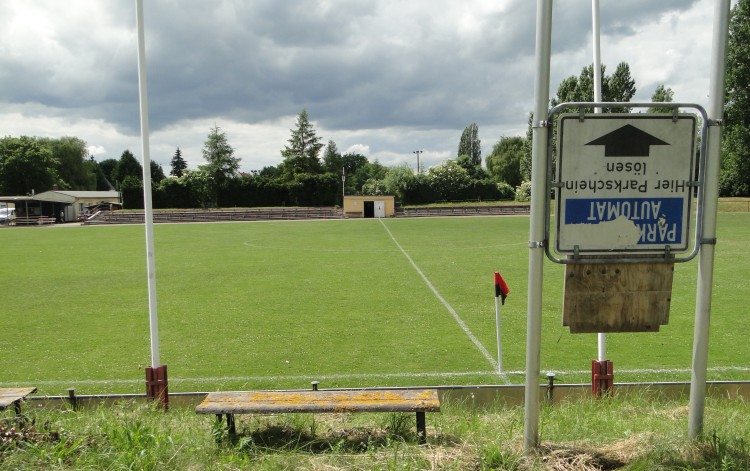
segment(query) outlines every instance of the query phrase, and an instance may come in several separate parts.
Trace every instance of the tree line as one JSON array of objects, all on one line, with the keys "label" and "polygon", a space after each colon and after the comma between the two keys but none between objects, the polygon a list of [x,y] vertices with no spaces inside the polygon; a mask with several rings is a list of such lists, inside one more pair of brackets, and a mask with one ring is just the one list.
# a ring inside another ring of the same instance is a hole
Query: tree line
[{"label": "tree line", "polygon": [[[241,159],[236,156],[225,132],[218,127],[211,128],[201,152],[206,163],[195,169],[189,169],[179,147],[170,162],[170,178],[155,180],[152,171],[153,203],[155,208],[293,206],[328,206],[342,204],[344,194],[352,195],[361,194],[374,195],[391,194],[404,204],[419,204],[445,200],[486,200],[513,199],[514,191],[511,185],[494,180],[481,166],[481,145],[476,124],[468,126],[459,144],[460,157],[416,174],[408,166],[387,167],[358,153],[341,153],[333,140],[323,143],[310,120],[307,111],[303,109],[298,115],[289,139],[281,152],[282,160],[279,165],[245,173],[239,171]],[[130,155],[124,155],[119,161],[106,163],[108,169],[128,168],[133,170],[126,176],[113,174],[112,178],[119,181],[125,207],[142,207],[142,187],[138,168],[134,163],[124,164],[123,159],[130,161]]]},{"label": "tree line", "polygon": [[[509,199],[526,200],[530,192],[531,154],[531,115],[526,136],[502,136],[493,146],[483,165],[481,145],[477,123],[470,123],[462,133],[455,157],[422,172],[420,167],[415,172],[407,166],[386,167],[358,153],[340,153],[333,139],[324,144],[315,130],[305,109],[298,114],[290,139],[281,151],[282,163],[247,173],[240,172],[240,162],[224,131],[217,126],[210,129],[202,151],[205,164],[189,170],[181,150],[177,149],[170,163],[170,177],[166,176],[161,166],[150,162],[154,207],[161,208],[287,206],[328,206],[342,203],[342,194],[393,195],[404,204],[421,204],[440,201],[491,200]],[[86,143],[77,137],[56,138],[10,137],[0,138],[0,194],[19,195],[48,190],[55,184],[61,189],[80,190],[121,190],[125,207],[142,208],[142,167],[128,149],[119,158],[97,162],[86,154]],[[721,196],[750,196],[750,85],[750,64],[743,53],[750,42],[750,0],[740,0],[732,9],[728,47],[725,114],[723,133],[720,190]],[[623,62],[610,74],[601,66],[603,101],[623,103],[621,107],[609,108],[606,112],[630,112],[629,102],[636,93],[636,85],[627,63]],[[551,104],[593,101],[594,67],[590,65],[560,83]],[[660,83],[650,99],[655,103],[673,101],[674,91]],[[671,108],[655,106],[649,112],[671,112]]]}]

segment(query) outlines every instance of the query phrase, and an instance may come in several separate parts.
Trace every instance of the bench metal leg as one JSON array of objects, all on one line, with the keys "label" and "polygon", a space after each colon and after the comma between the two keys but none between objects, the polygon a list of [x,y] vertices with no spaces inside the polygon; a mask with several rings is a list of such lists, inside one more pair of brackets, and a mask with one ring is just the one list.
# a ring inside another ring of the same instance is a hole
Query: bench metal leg
[{"label": "bench metal leg", "polygon": [[227,425],[227,429],[230,436],[232,436],[236,435],[235,420],[234,415],[232,414],[226,414]]},{"label": "bench metal leg", "polygon": [[18,427],[22,427],[26,424],[27,418],[22,414],[21,399],[13,402],[15,411],[15,421]]},{"label": "bench metal leg", "polygon": [[420,446],[426,444],[426,419],[424,411],[416,411],[416,427]]},{"label": "bench metal leg", "polygon": [[[227,431],[230,436],[234,436],[236,434],[235,419],[233,414],[225,414],[227,422]],[[222,414],[216,414],[216,417],[218,425],[221,425],[222,419]]]}]

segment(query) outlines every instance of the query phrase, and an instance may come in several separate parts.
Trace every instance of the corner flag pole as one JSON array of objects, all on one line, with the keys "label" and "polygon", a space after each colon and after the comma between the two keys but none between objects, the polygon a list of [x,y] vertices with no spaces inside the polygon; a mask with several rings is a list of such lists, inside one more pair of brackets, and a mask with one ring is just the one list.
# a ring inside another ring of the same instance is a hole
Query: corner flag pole
[{"label": "corner flag pole", "polygon": [[498,361],[498,373],[501,373],[503,369],[502,358],[501,328],[500,307],[500,303],[499,299],[501,299],[502,304],[504,305],[505,300],[510,291],[507,285],[504,281],[499,272],[494,272],[495,301],[496,325],[497,335]]}]

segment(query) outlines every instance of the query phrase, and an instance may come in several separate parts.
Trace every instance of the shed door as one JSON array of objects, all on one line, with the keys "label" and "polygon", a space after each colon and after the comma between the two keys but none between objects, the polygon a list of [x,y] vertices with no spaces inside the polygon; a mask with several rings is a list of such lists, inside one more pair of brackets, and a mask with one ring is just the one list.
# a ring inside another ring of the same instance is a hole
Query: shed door
[{"label": "shed door", "polygon": [[374,216],[377,218],[384,218],[385,216],[385,208],[384,210],[385,205],[384,201],[375,201],[374,204]]},{"label": "shed door", "polygon": [[367,218],[373,218],[375,215],[375,202],[373,201],[364,201],[364,217]]}]

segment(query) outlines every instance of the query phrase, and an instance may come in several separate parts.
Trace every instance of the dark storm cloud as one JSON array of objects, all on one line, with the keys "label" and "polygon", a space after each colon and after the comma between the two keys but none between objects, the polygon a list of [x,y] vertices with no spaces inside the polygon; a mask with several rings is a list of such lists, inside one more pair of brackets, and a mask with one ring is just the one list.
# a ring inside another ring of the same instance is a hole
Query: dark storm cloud
[{"label": "dark storm cloud", "polygon": [[[699,0],[600,0],[599,5],[601,34],[615,37],[632,35],[636,28],[657,21],[661,15],[669,12],[686,10]],[[591,2],[578,0],[558,0],[554,5],[553,52],[562,52],[579,48],[584,44],[591,41],[592,32],[591,17]]]},{"label": "dark storm cloud", "polygon": [[[530,95],[533,69],[520,73],[513,64],[534,54],[535,3],[519,0],[475,23],[473,34],[466,38],[438,23],[440,3],[425,3],[423,14],[409,18],[384,16],[394,12],[375,3],[353,5],[349,2],[312,3],[304,1],[221,2],[207,7],[204,2],[160,2],[148,5],[149,84],[152,101],[152,123],[156,128],[181,119],[194,119],[221,114],[247,123],[294,114],[306,106],[325,127],[347,129],[399,126],[463,127],[468,122],[490,118],[504,108],[513,107],[514,98],[524,91]],[[656,20],[662,13],[691,4],[683,0],[601,2],[603,33],[628,34],[630,26]],[[590,40],[590,3],[566,0],[555,2],[555,51],[577,49]],[[388,24],[394,21],[411,27],[395,42]],[[576,64],[576,73],[586,64]]]},{"label": "dark storm cloud", "polygon": [[[242,2],[223,2],[206,11],[202,4],[155,4],[148,13],[149,77],[152,123],[158,127],[177,120],[224,114],[239,120],[251,122],[297,113],[302,107],[315,108],[315,115],[324,125],[348,129],[406,125],[454,126],[488,110],[495,110],[505,91],[518,85],[507,73],[506,61],[533,52],[533,7],[520,0],[504,11],[484,18],[473,38],[466,40],[434,23],[435,13],[428,9],[422,17],[396,19],[412,26],[398,42],[381,29],[391,21],[374,7],[334,5],[329,8],[310,8],[308,2],[258,2],[249,6]],[[466,104],[489,90],[498,98],[467,108]]]},{"label": "dark storm cloud", "polygon": [[[460,130],[471,122],[500,124],[523,129],[532,104],[536,2],[525,0],[479,2],[378,0],[372,2],[288,0],[223,0],[211,2],[164,0],[156,2],[144,1],[151,127],[157,131],[187,120],[223,118],[241,123],[269,122],[307,109],[319,126],[332,130],[403,128],[418,130]],[[132,3],[109,0],[58,2],[8,0],[12,4],[0,7],[0,38],[14,27],[9,20],[19,5],[34,6],[39,19],[38,34],[16,34],[9,45],[0,41],[0,103],[43,105],[57,112],[113,123],[124,133],[134,135],[139,128],[135,16]],[[698,0],[601,0],[602,35],[627,36],[640,25],[657,22],[663,13],[684,11]],[[573,55],[588,48],[591,40],[591,7],[589,1],[559,0],[554,3],[553,52]],[[564,65],[567,69],[554,71],[559,76],[578,74],[588,60]]]}]

